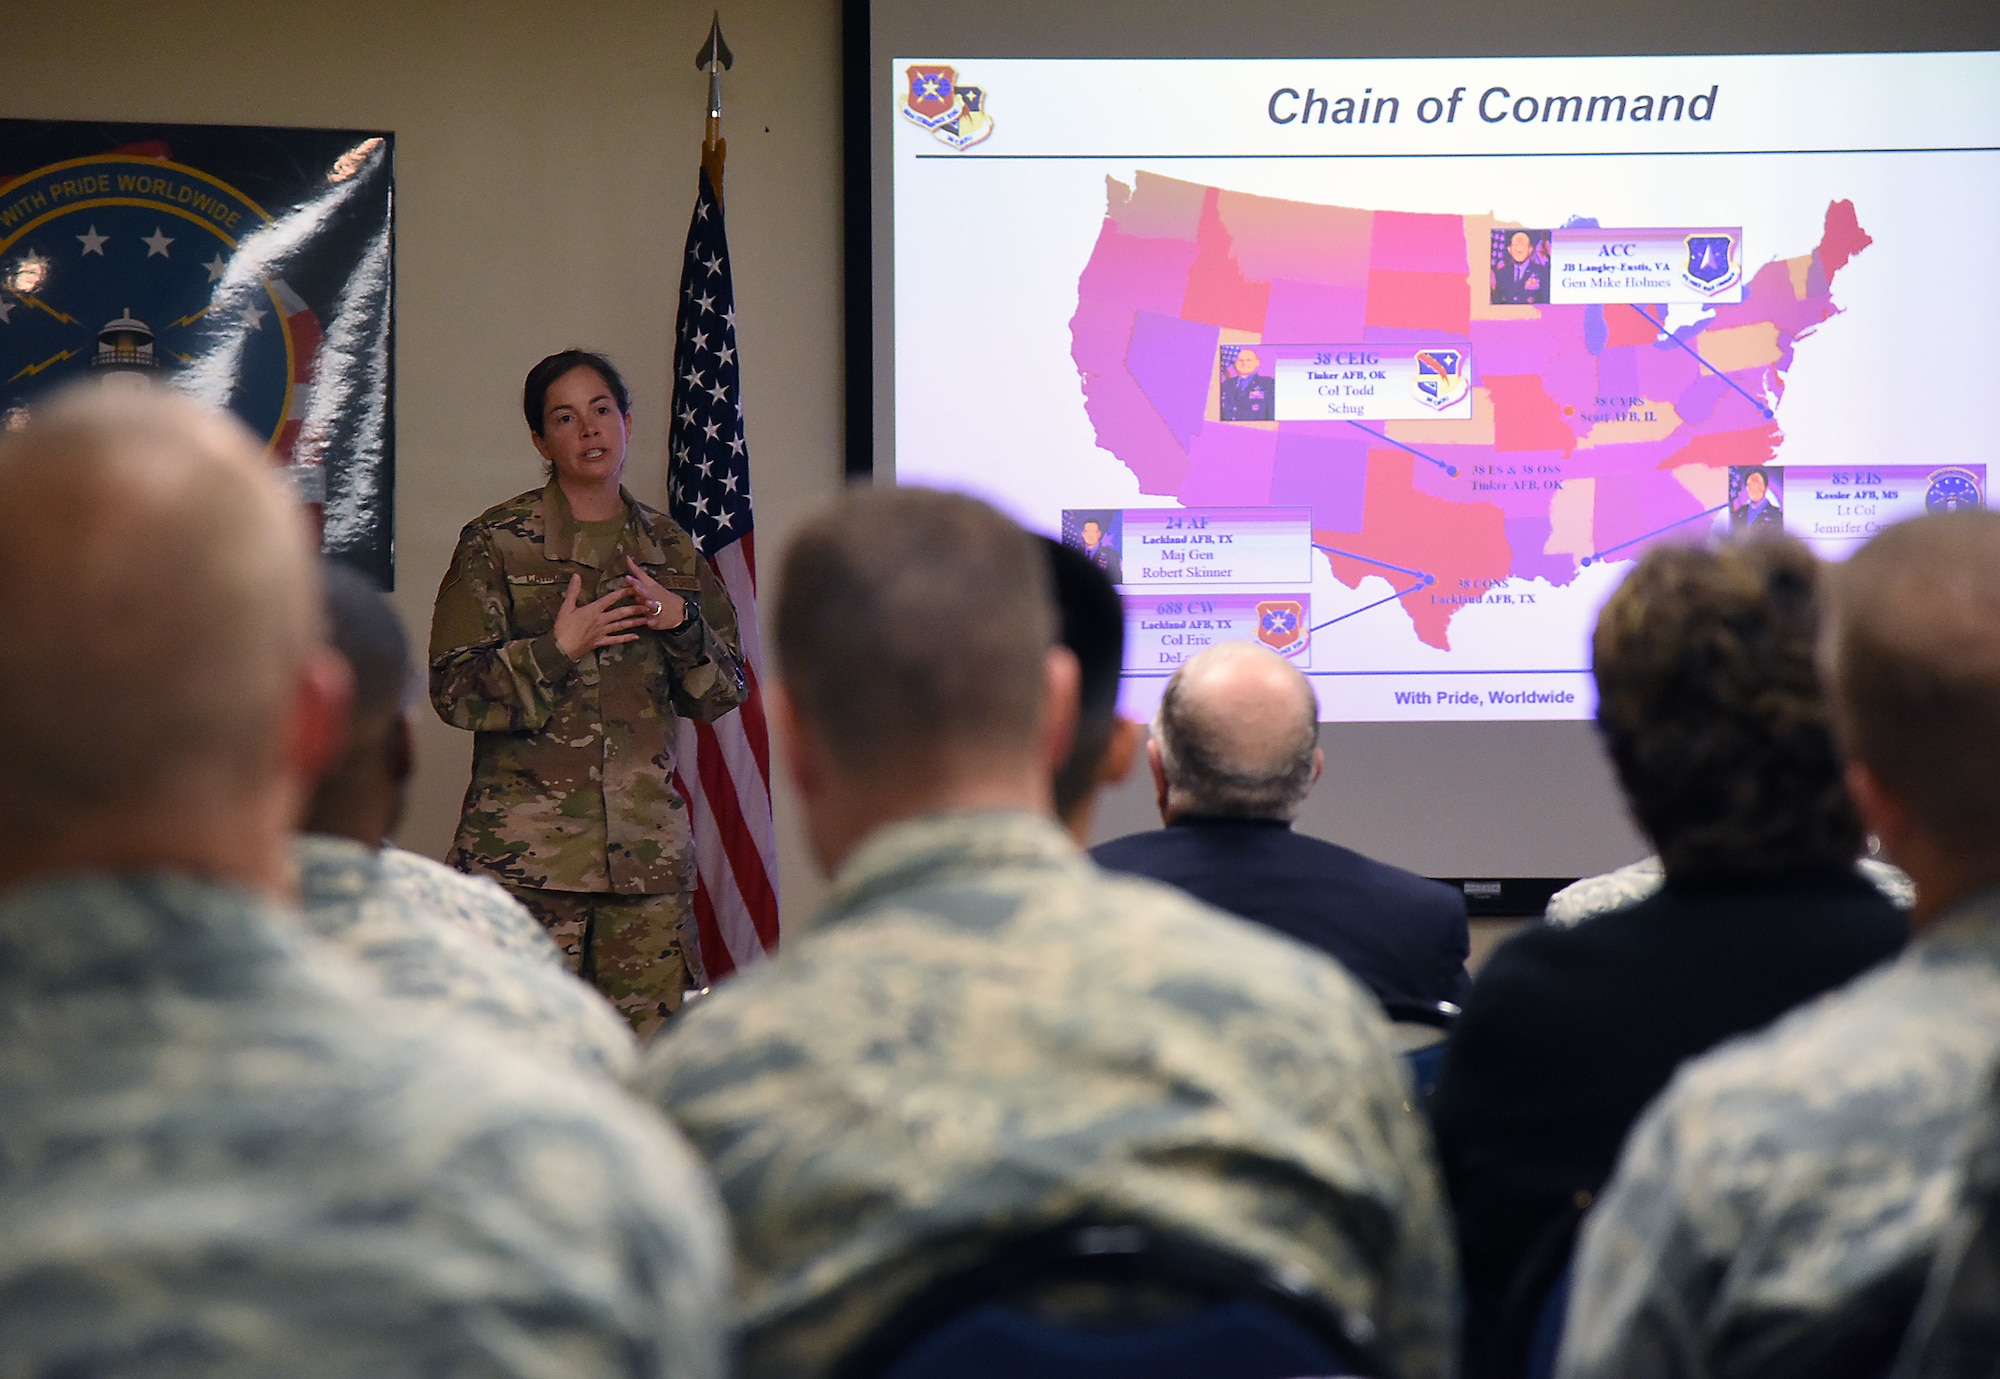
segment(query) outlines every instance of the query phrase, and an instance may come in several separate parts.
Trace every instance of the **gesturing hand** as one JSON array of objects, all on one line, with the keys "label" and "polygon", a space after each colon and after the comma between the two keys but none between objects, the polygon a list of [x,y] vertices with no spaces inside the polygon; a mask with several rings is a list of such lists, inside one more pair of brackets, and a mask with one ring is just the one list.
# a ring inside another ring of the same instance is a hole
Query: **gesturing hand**
[{"label": "gesturing hand", "polygon": [[573,661],[594,648],[636,641],[638,633],[627,630],[647,623],[650,609],[628,603],[635,595],[628,583],[590,603],[578,605],[582,587],[580,576],[572,575],[554,622],[554,634],[562,651]]},{"label": "gesturing hand", "polygon": [[679,595],[664,588],[628,555],[626,562],[628,569],[627,584],[650,613],[645,625],[657,631],[670,631],[680,626],[687,616],[685,600]]}]

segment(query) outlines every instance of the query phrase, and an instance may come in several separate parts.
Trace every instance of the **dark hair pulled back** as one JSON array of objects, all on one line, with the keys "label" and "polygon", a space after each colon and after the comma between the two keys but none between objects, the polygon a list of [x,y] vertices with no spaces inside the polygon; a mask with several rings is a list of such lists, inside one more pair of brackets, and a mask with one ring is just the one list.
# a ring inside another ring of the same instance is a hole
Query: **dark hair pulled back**
[{"label": "dark hair pulled back", "polygon": [[629,417],[630,409],[629,390],[617,369],[606,356],[595,352],[572,348],[546,357],[531,368],[524,383],[523,410],[530,429],[537,436],[542,436],[547,394],[553,383],[576,368],[588,368],[598,373],[606,382],[621,414]]}]

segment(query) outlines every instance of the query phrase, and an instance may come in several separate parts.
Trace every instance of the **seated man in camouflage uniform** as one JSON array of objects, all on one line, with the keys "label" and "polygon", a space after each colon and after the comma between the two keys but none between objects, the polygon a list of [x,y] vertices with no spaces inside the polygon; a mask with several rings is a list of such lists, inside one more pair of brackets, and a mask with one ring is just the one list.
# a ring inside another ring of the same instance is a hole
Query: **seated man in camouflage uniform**
[{"label": "seated man in camouflage uniform", "polygon": [[1559,1373],[1567,1379],[1652,1379],[1656,1376],[1874,1376],[1886,1369],[1946,1220],[1957,1170],[2000,1047],[2000,515],[1981,511],[1922,517],[1882,533],[1835,572],[1833,626],[1824,641],[1831,697],[1849,761],[1849,787],[1868,829],[1917,886],[1910,946],[1891,964],[1684,1068],[1632,1131],[1616,1174],[1585,1224]]},{"label": "seated man in camouflage uniform", "polygon": [[928,1282],[977,1258],[983,1241],[1092,1214],[1187,1233],[1289,1278],[1371,1334],[1393,1375],[1424,1379],[1452,1374],[1452,1255],[1429,1143],[1374,1000],[1328,958],[1150,882],[1114,877],[1093,867],[1052,815],[1051,780],[1076,714],[1076,660],[1056,645],[1047,561],[1030,537],[982,502],[913,488],[857,491],[806,525],[784,559],[774,621],[782,691],[773,702],[817,857],[834,878],[826,910],[780,957],[720,986],[643,1057],[640,1081],[709,1155],[737,1224],[743,1369],[750,1376],[816,1376]]},{"label": "seated man in camouflage uniform", "polygon": [[407,640],[392,606],[365,578],[339,564],[325,566],[331,644],[352,669],[354,690],[344,751],[318,783],[297,848],[302,906],[308,926],[330,946],[359,961],[383,994],[617,1081],[628,1076],[636,1062],[637,1039],[604,999],[563,967],[560,951],[531,915],[495,884],[384,844],[400,816],[413,756],[405,699],[413,675]]},{"label": "seated man in camouflage uniform", "polygon": [[1048,557],[1061,644],[1076,657],[1079,669],[1078,717],[1068,753],[1057,768],[1053,783],[1055,814],[1081,847],[1089,844],[1097,799],[1103,789],[1120,783],[1129,775],[1144,737],[1144,727],[1118,713],[1124,634],[1123,604],[1104,570],[1077,548],[1045,537],[1039,543]]},{"label": "seated man in camouflage uniform", "polygon": [[253,439],[233,420],[166,396],[89,394],[50,404],[0,452],[0,971],[0,1374],[333,1379],[359,1375],[720,1379],[723,1355],[714,1319],[729,1277],[724,1222],[697,1162],[653,1114],[573,1075],[424,1022],[370,993],[353,968],[308,940],[283,902],[292,882],[291,838],[309,782],[337,743],[347,672],[320,643],[316,580],[302,516]]}]

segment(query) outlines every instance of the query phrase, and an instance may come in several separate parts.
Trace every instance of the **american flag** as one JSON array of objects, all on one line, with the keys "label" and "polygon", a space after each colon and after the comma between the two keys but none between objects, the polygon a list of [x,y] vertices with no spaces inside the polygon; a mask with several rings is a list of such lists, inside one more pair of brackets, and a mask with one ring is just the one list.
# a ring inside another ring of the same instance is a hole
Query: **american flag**
[{"label": "american flag", "polygon": [[689,533],[729,593],[738,615],[750,693],[743,707],[714,724],[680,723],[674,783],[689,803],[698,873],[694,904],[704,960],[711,981],[765,957],[779,942],[777,875],[770,797],[770,751],[760,687],[764,666],[758,618],[750,482],[744,435],[732,285],[721,204],[704,168],[686,246],[677,321],[669,467],[670,517]]}]

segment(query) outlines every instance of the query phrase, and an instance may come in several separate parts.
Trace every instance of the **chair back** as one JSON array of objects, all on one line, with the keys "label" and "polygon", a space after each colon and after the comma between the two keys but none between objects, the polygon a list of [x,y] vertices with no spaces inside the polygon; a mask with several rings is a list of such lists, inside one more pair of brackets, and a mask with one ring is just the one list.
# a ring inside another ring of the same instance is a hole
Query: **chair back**
[{"label": "chair back", "polygon": [[1422,1102],[1427,1105],[1436,1087],[1449,1037],[1460,1014],[1460,1007],[1450,1002],[1392,1000],[1383,1003],[1391,1024],[1391,1039],[1411,1072],[1411,1079]]},{"label": "chair back", "polygon": [[1590,1200],[1587,1196],[1576,1199],[1544,1224],[1509,1286],[1497,1320],[1497,1328],[1484,1359],[1484,1371],[1493,1375],[1546,1379],[1552,1375],[1567,1315],[1574,1248]]},{"label": "chair back", "polygon": [[1524,1379],[1554,1379],[1557,1360],[1566,1320],[1573,1275],[1571,1266],[1566,1265],[1542,1300],[1529,1336],[1527,1355],[1522,1374]]},{"label": "chair back", "polygon": [[1370,1376],[1378,1373],[1357,1333],[1366,1334],[1367,1322],[1349,1323],[1309,1291],[1203,1241],[1143,1225],[1084,1221],[998,1241],[979,1264],[936,1283],[902,1308],[836,1365],[833,1379],[1298,1379],[1302,1376]]}]

